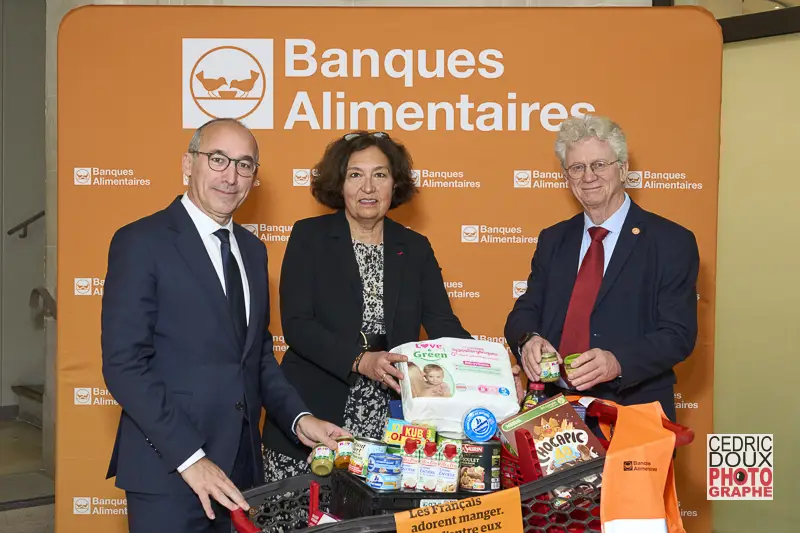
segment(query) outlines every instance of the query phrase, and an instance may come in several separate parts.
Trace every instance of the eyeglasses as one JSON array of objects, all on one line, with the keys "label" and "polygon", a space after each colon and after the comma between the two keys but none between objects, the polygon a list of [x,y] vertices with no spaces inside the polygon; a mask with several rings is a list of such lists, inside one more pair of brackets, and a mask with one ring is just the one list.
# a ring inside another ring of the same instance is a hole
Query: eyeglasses
[{"label": "eyeglasses", "polygon": [[370,133],[350,133],[343,136],[343,139],[348,142],[356,138],[367,136],[371,136],[377,138],[381,138],[388,139],[390,138],[388,134],[384,132],[374,132]]},{"label": "eyeglasses", "polygon": [[260,165],[249,158],[238,159],[234,159],[218,152],[212,153],[196,151],[191,151],[189,153],[206,155],[209,167],[214,171],[221,172],[227,169],[231,162],[235,162],[235,167],[237,174],[245,178],[253,177]]},{"label": "eyeglasses", "polygon": [[[569,178],[573,180],[578,180],[583,178],[585,174],[587,166],[583,163],[578,163],[571,165],[565,169]],[[619,159],[611,162],[607,162],[603,160],[597,160],[590,163],[589,167],[595,175],[603,175],[613,164],[619,163]]]}]

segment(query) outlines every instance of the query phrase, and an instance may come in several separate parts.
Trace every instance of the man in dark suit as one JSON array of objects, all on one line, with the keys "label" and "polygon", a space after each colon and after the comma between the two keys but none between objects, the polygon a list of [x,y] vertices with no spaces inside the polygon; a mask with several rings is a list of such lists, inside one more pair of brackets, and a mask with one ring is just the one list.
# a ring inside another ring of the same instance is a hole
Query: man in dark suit
[{"label": "man in dark suit", "polygon": [[258,427],[262,405],[271,421],[294,440],[311,446],[320,441],[332,446],[344,431],[311,415],[294,388],[288,384],[275,358],[269,324],[269,299],[266,250],[262,242],[232,220],[233,213],[247,197],[258,169],[258,146],[251,132],[233,119],[213,120],[197,130],[182,161],[183,173],[190,178],[188,191],[165,209],[119,229],[111,240],[102,309],[102,345],[103,373],[110,392],[123,408],[108,473],[127,494],[129,530],[136,533],[230,531],[230,511],[249,508],[240,491],[261,483],[263,474]]},{"label": "man in dark suit", "polygon": [[[628,170],[628,155],[625,137],[619,126],[607,118],[586,116],[564,121],[555,146],[570,190],[583,208],[584,212],[541,231],[532,261],[527,290],[516,302],[506,322],[505,335],[531,381],[540,381],[542,352],[558,352],[562,378],[551,391],[588,395],[628,405],[660,401],[666,415],[675,421],[673,367],[692,353],[697,337],[697,281],[700,254],[692,231],[641,208],[625,193],[624,185]],[[572,376],[565,380],[564,357],[579,352]]]}]

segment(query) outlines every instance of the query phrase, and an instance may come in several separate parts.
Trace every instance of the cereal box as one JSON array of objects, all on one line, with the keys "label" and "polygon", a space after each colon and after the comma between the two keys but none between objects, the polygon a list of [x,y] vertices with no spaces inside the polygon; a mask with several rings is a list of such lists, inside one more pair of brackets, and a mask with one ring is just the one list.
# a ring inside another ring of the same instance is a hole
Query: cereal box
[{"label": "cereal box", "polygon": [[588,428],[566,398],[561,393],[539,404],[532,409],[509,418],[500,423],[501,439],[506,447],[512,450],[516,454],[516,442],[515,431],[521,428],[526,429],[531,435],[535,443],[536,453],[543,475],[549,475],[595,458],[605,456],[605,450],[597,438]]}]

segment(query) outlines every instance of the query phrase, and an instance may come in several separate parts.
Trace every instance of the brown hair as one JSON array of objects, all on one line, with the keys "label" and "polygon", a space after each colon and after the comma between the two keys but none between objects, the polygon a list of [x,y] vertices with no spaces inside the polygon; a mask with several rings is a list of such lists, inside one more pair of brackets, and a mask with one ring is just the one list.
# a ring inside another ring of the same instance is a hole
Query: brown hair
[{"label": "brown hair", "polygon": [[411,174],[412,160],[410,155],[403,145],[391,139],[387,134],[379,132],[371,134],[365,131],[358,131],[333,141],[328,145],[322,158],[312,170],[311,189],[312,194],[318,202],[332,209],[344,209],[343,189],[347,167],[352,154],[373,146],[377,147],[388,157],[390,169],[394,184],[390,209],[398,207],[409,201],[418,191]]}]

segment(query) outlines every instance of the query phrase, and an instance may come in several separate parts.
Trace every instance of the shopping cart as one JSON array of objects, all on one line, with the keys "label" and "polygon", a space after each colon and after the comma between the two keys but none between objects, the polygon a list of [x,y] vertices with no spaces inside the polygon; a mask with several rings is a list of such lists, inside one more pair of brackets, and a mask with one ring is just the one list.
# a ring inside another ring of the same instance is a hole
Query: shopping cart
[{"label": "shopping cart", "polygon": [[[599,457],[554,474],[542,477],[532,437],[524,428],[515,432],[517,443],[518,457],[514,457],[503,448],[501,454],[502,488],[520,487],[524,533],[600,533],[600,500],[605,457]],[[245,491],[244,495],[252,508],[248,517],[241,511],[234,513],[234,533],[281,533],[306,527],[309,513],[318,508],[330,513],[331,489],[330,478],[317,478],[312,475],[305,475]],[[396,531],[393,513],[385,513],[313,527],[313,531],[323,533],[388,533]],[[607,450],[617,418],[617,408],[613,405],[595,399],[587,408],[586,417],[595,417],[606,438],[598,439]],[[663,426],[676,434],[675,447],[684,446],[694,441],[694,430],[664,419]],[[314,480],[319,483],[320,491],[316,498],[312,489]],[[297,490],[304,490],[305,497],[297,497]],[[571,403],[577,403],[579,397],[568,397]],[[462,498],[470,496],[458,493],[452,496]],[[291,513],[291,520],[285,519]]]}]

